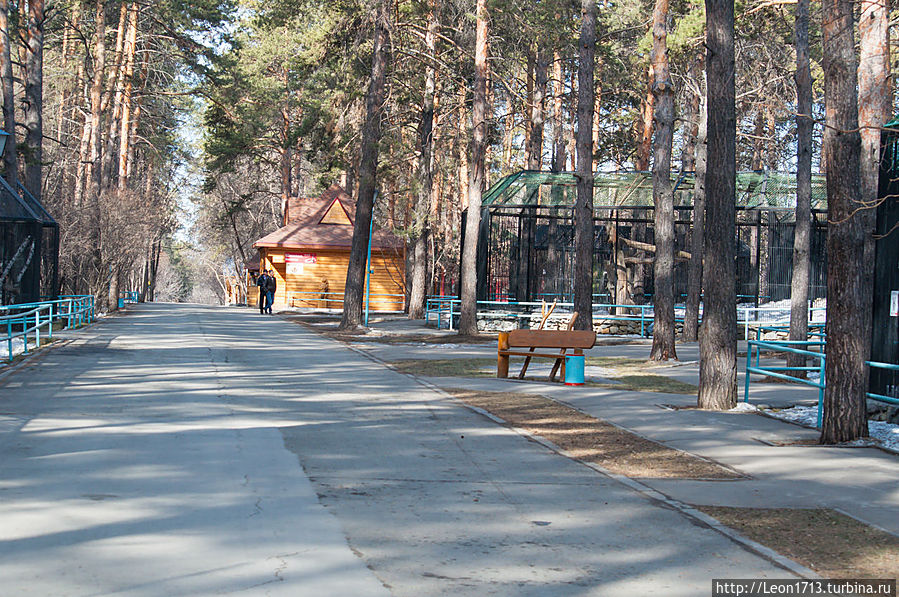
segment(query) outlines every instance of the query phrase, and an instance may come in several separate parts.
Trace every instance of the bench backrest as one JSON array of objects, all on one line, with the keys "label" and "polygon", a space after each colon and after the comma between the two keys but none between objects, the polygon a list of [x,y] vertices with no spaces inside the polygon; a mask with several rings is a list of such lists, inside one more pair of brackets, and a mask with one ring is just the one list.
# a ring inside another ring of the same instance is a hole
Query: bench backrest
[{"label": "bench backrest", "polygon": [[595,346],[596,335],[595,331],[569,330],[511,330],[508,337],[508,346],[513,347],[560,348],[570,348],[587,349]]}]

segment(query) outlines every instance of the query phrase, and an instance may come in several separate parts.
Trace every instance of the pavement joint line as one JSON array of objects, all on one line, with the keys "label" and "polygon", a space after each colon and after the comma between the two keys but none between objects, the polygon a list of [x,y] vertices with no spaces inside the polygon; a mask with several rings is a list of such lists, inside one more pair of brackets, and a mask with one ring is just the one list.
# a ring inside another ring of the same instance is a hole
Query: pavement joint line
[{"label": "pavement joint line", "polygon": [[410,378],[421,385],[433,391],[442,397],[505,426],[520,435],[538,443],[556,453],[581,464],[621,484],[637,493],[649,501],[662,504],[701,525],[722,535],[748,551],[761,557],[801,578],[812,579],[821,578],[816,572],[743,535],[690,505],[675,499],[641,482],[626,476],[617,474],[601,466],[578,459],[565,450],[543,438],[509,424],[504,420],[478,407],[468,405],[458,400],[438,386],[413,374],[399,371],[383,360],[363,349],[352,346],[345,342],[341,342],[352,351],[372,361]]}]

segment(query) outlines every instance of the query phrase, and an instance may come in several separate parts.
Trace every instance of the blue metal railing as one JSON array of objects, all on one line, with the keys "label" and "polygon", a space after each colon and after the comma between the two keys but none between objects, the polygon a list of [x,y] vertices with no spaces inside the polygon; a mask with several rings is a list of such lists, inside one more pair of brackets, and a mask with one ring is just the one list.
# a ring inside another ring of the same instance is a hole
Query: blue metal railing
[{"label": "blue metal railing", "polygon": [[[593,303],[593,319],[603,321],[617,321],[640,322],[640,336],[650,336],[653,318],[653,305],[612,304],[599,304]],[[425,320],[427,325],[436,319],[436,328],[441,329],[446,324],[447,329],[453,329],[455,319],[461,312],[461,300],[453,295],[445,297],[429,297],[426,302]],[[478,312],[486,311],[511,317],[530,318],[532,314],[545,304],[541,302],[507,301],[477,301]],[[573,308],[573,302],[557,302],[555,307],[569,311]],[[634,312],[633,314],[623,313],[613,314],[613,310]]]},{"label": "blue metal railing", "polygon": [[[789,334],[790,330],[789,324],[780,324],[778,325],[760,325],[755,328],[756,334],[755,340],[764,340],[763,334],[770,332]],[[822,322],[811,323],[811,321],[808,325],[807,334],[809,338],[818,338],[823,339],[826,335],[826,324]]]},{"label": "blue metal railing", "polygon": [[125,304],[137,304],[139,301],[139,291],[126,291],[121,294],[119,298],[119,305],[121,308]]},{"label": "blue metal railing", "polygon": [[[752,373],[765,375],[818,388],[817,428],[821,427],[825,381],[825,359],[824,348],[827,341],[821,340],[793,341],[789,340],[766,341],[759,340],[748,340],[744,392],[744,402],[749,402],[750,379]],[[768,350],[802,355],[814,359],[818,359],[818,365],[809,367],[793,367],[769,365],[762,366],[760,359],[762,350]],[[800,378],[783,373],[781,371],[795,371],[818,372],[818,381]],[[821,352],[806,349],[820,346]],[[756,361],[753,366],[753,355]]]},{"label": "blue metal railing", "polygon": [[[288,291],[286,301],[288,306],[303,306],[303,303],[307,303],[311,308],[342,308],[344,293],[340,292]],[[372,303],[384,303],[395,306],[397,311],[402,311],[405,301],[405,295],[401,294],[384,294],[372,293],[369,296]],[[335,303],[334,307],[330,305]]]},{"label": "blue metal railing", "polygon": [[52,338],[53,304],[45,304],[20,313],[10,315],[0,316],[0,324],[6,331],[6,341],[9,361],[13,361],[13,340],[21,337],[23,344],[23,354],[28,354],[29,333],[33,336],[36,348],[40,347],[41,337],[41,329],[46,326],[48,337]]},{"label": "blue metal railing", "polygon": [[[789,325],[789,309],[781,307],[737,307],[737,316],[738,326],[744,327],[744,339],[749,340],[751,336],[750,331],[761,325],[774,326]],[[826,314],[826,308],[808,306],[808,320],[811,324],[815,322],[823,322]],[[815,317],[820,314],[820,317]]]},{"label": "blue metal railing", "polygon": [[40,347],[42,329],[46,328],[46,337],[52,338],[53,324],[58,321],[65,320],[68,329],[94,321],[94,298],[90,296],[67,296],[53,301],[42,301],[31,303],[7,305],[0,306],[0,333],[6,331],[6,343],[9,362],[13,359],[13,340],[21,338],[23,346],[22,354],[28,354],[29,341],[33,339],[35,348]]},{"label": "blue metal railing", "polygon": [[[866,396],[870,399],[894,405],[899,405],[899,398],[892,396],[868,392]],[[899,372],[899,364],[893,364],[878,362],[866,361],[867,365],[874,368],[883,369]]]},{"label": "blue metal railing", "polygon": [[[744,401],[749,403],[750,377],[753,373],[766,375],[818,388],[817,428],[821,428],[823,413],[823,399],[826,386],[825,369],[826,357],[824,352],[826,345],[822,323],[817,330],[810,328],[810,336],[817,335],[821,340],[798,341],[780,340],[773,341],[753,340],[748,341],[744,395]],[[760,365],[760,354],[762,349],[798,354],[819,360],[817,365],[808,367],[795,367]],[[867,392],[865,396],[869,399],[893,405],[899,405],[899,397]],[[795,377],[779,372],[783,371],[802,371],[819,373],[817,381]],[[869,367],[889,370],[899,372],[899,364],[865,361]],[[820,351],[806,350],[795,346],[803,346],[807,348],[820,347]],[[762,330],[779,329],[772,326],[762,327]],[[753,366],[753,355],[756,361]]]},{"label": "blue metal railing", "polygon": [[[640,322],[640,335],[646,337],[651,336],[654,313],[652,304],[635,305],[593,302],[593,319]],[[751,332],[762,326],[789,326],[789,310],[782,307],[737,307],[738,325],[744,328],[744,338],[748,340],[752,337]],[[453,329],[454,317],[459,315],[461,310],[461,302],[458,296],[433,296],[428,298],[426,305],[426,323],[431,324],[435,319],[438,328],[446,327]],[[492,301],[477,301],[478,311],[506,312],[509,316],[529,316],[531,311],[535,311],[543,303],[511,300],[496,300]],[[826,312],[824,308],[809,306],[809,315],[810,329],[817,329],[823,326],[823,316]],[[676,306],[675,322],[682,323],[684,318],[684,306]],[[557,307],[563,309],[573,309],[572,302],[558,302]],[[594,298],[608,296],[596,294]],[[702,315],[702,305],[700,305],[700,320]],[[613,315],[613,310],[620,311]]]}]

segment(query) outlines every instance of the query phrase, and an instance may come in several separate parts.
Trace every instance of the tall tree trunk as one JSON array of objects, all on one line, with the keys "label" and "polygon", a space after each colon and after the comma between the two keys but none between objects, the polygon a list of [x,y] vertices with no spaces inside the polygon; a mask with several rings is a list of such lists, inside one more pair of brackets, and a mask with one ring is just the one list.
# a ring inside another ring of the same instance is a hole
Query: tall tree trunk
[{"label": "tall tree trunk", "polygon": [[653,63],[654,81],[652,89],[655,99],[655,139],[653,169],[654,220],[656,253],[654,263],[654,318],[653,341],[650,358],[655,361],[676,359],[674,308],[674,258],[675,254],[674,199],[670,173],[674,118],[674,88],[669,73],[667,51],[667,34],[668,0],[656,0],[653,15]]},{"label": "tall tree trunk", "polygon": [[[126,33],[126,28],[128,21],[128,2],[123,2],[120,7],[118,24],[116,29],[115,42],[115,47],[112,58],[113,67],[109,75],[108,84],[111,89],[101,104],[101,112],[106,113],[106,133],[101,154],[102,181],[105,188],[111,188],[113,179],[117,171],[117,159],[116,144],[122,124],[122,105],[124,90],[124,54]],[[111,104],[112,110],[108,113]]]},{"label": "tall tree trunk", "polygon": [[465,240],[462,256],[461,307],[459,326],[459,333],[463,335],[474,335],[478,333],[477,319],[477,251],[480,223],[480,210],[485,181],[485,154],[487,139],[487,80],[488,74],[487,57],[488,23],[487,0],[477,0],[476,19],[475,74],[473,97],[472,116],[473,137],[471,147],[471,160],[468,190],[468,205],[465,226]]},{"label": "tall tree trunk", "polygon": [[864,358],[869,352],[868,334],[859,330],[865,319],[861,312],[872,307],[863,300],[870,295],[863,287],[865,280],[863,260],[865,240],[865,219],[854,212],[861,206],[860,169],[861,138],[858,132],[857,75],[854,46],[853,3],[846,0],[823,0],[824,67],[826,124],[824,142],[828,158],[826,180],[828,203],[827,269],[827,356],[825,367],[824,417],[820,441],[827,444],[850,441],[867,435],[866,404],[865,395],[868,376]]},{"label": "tall tree trunk", "polygon": [[765,135],[763,113],[761,107],[758,107],[755,112],[755,126],[752,138],[753,153],[750,162],[750,169],[754,171],[760,171],[764,170],[764,154],[765,142],[764,133]]},{"label": "tall tree trunk", "polygon": [[507,166],[511,164],[515,128],[514,124],[515,116],[513,96],[507,89],[505,94],[506,104],[506,114],[504,120],[503,150],[502,163]]},{"label": "tall tree trunk", "polygon": [[161,237],[154,240],[150,258],[150,270],[148,287],[147,292],[147,300],[151,302],[155,300],[155,293],[161,248]]},{"label": "tall tree trunk", "polygon": [[531,145],[531,138],[533,131],[534,103],[533,102],[535,78],[535,67],[536,63],[535,56],[535,50],[532,44],[527,53],[525,80],[526,78],[525,91],[525,137],[524,142],[525,164],[527,164]]},{"label": "tall tree trunk", "polygon": [[655,96],[652,91],[654,80],[654,76],[652,70],[652,65],[647,66],[647,92],[641,106],[640,118],[637,129],[638,135],[638,145],[635,160],[635,170],[640,171],[649,171],[652,146],[652,130]]},{"label": "tall tree trunk", "polygon": [[11,38],[9,32],[9,5],[8,0],[0,0],[0,87],[2,87],[3,105],[3,130],[9,134],[3,156],[4,172],[5,179],[15,189],[18,175],[17,171],[14,92],[11,53]]},{"label": "tall tree trunk", "polygon": [[551,171],[560,172],[564,169],[566,155],[566,144],[563,109],[564,91],[564,76],[561,57],[558,52],[555,52],[553,62],[553,140],[553,152],[551,166]]},{"label": "tall tree trunk", "polygon": [[[429,63],[426,67],[425,82],[419,126],[419,157],[417,174],[418,186],[412,229],[412,242],[413,246],[411,286],[409,306],[409,319],[420,319],[424,317],[428,266],[429,265],[428,252],[431,224],[431,204],[434,178],[432,169],[433,157],[435,93],[435,67]],[[428,57],[434,57],[436,53],[436,40],[438,29],[436,7],[433,0],[429,8],[428,27],[425,38]]]},{"label": "tall tree trunk", "polygon": [[[653,128],[656,96],[653,92],[655,81],[652,62],[647,68],[648,80],[646,90],[646,95],[642,104],[641,117],[638,128],[639,138],[635,162],[635,169],[641,172],[648,171],[651,166],[650,159],[652,151]],[[627,295],[621,302],[631,304],[644,302],[645,259],[645,253],[641,251],[638,255],[638,260],[632,267],[626,269],[629,279],[626,287],[630,289]],[[636,223],[631,227],[630,238],[642,242],[646,240],[647,227],[645,223]]]},{"label": "tall tree trunk", "polygon": [[594,230],[593,211],[594,174],[592,169],[593,159],[593,145],[592,140],[595,103],[594,92],[594,77],[596,34],[596,0],[581,0],[582,18],[579,46],[577,124],[577,197],[575,209],[575,262],[574,309],[578,314],[575,324],[576,329],[593,330],[592,311]]},{"label": "tall tree trunk", "polygon": [[766,159],[765,164],[769,172],[777,172],[780,161],[779,143],[777,129],[777,121],[774,110],[769,103],[766,107],[765,111],[767,127],[766,152]]},{"label": "tall tree trunk", "polygon": [[100,193],[102,187],[101,134],[102,105],[106,55],[105,0],[97,0],[95,20],[96,26],[94,45],[93,67],[94,71],[90,91],[89,148],[89,158],[85,172],[85,188],[90,216],[89,235],[91,251],[92,281],[92,293],[99,293],[104,276],[102,271],[102,215]]},{"label": "tall tree trunk", "polygon": [[696,166],[696,147],[701,117],[700,110],[703,106],[704,72],[703,56],[701,52],[691,64],[689,71],[689,78],[695,86],[689,93],[688,110],[683,122],[683,147],[681,157],[681,172],[695,172]]},{"label": "tall tree trunk", "polygon": [[542,156],[544,140],[545,109],[547,88],[548,58],[546,51],[542,49],[537,52],[535,71],[535,81],[532,99],[532,111],[531,132],[528,149],[527,166],[528,170],[542,170]]},{"label": "tall tree trunk", "polygon": [[129,10],[128,27],[123,51],[124,51],[123,85],[121,116],[121,127],[119,136],[118,167],[118,188],[122,190],[127,188],[130,171],[130,157],[133,146],[133,134],[136,127],[132,120],[134,116],[132,112],[133,102],[133,86],[139,7],[136,1],[131,3]]},{"label": "tall tree trunk", "polygon": [[458,185],[460,193],[459,207],[464,210],[468,205],[469,163],[467,155],[469,143],[468,137],[467,114],[466,106],[467,98],[467,94],[465,86],[459,85],[459,98],[457,122],[458,124],[456,139],[456,150],[458,154]]},{"label": "tall tree trunk", "polygon": [[[553,90],[553,146],[551,166],[551,171],[560,172],[564,170],[566,158],[566,142],[564,116],[564,77],[561,56],[555,51],[552,70]],[[552,208],[547,228],[547,244],[544,281],[544,293],[556,297],[563,298],[565,290],[562,286],[561,265],[561,248],[559,240],[559,222],[558,218],[563,210]],[[563,187],[553,187],[553,205],[562,205]]]},{"label": "tall tree trunk", "polygon": [[118,310],[119,284],[120,272],[118,267],[115,267],[110,273],[108,284],[107,300],[108,308],[110,312]]},{"label": "tall tree trunk", "polygon": [[282,106],[280,112],[281,120],[280,143],[278,149],[280,156],[279,172],[280,176],[281,216],[282,225],[286,225],[287,207],[288,201],[293,187],[292,178],[292,145],[290,142],[290,132],[291,122],[289,108]]},{"label": "tall tree trunk", "polygon": [[706,182],[705,278],[706,282],[703,322],[700,332],[700,379],[698,403],[701,408],[724,410],[736,407],[737,391],[736,347],[735,220],[735,141],[736,135],[734,45],[734,0],[706,0],[708,113],[708,152]]},{"label": "tall tree trunk", "polygon": [[24,162],[25,167],[24,186],[36,199],[41,200],[42,171],[43,111],[43,74],[44,0],[28,0],[28,22],[24,95],[24,114],[26,158]]},{"label": "tall tree trunk", "polygon": [[569,170],[573,172],[577,171],[577,152],[576,141],[577,119],[577,113],[578,91],[575,84],[575,78],[572,74],[571,88],[569,94],[570,133],[568,140],[568,158],[570,161],[570,166]]},{"label": "tall tree trunk", "polygon": [[[594,115],[593,134],[594,157],[592,170],[596,172],[599,167],[601,159],[597,154],[599,150],[602,132],[601,124],[602,120],[602,83],[601,80],[596,91]],[[602,59],[600,58],[595,66],[595,71],[602,72]]]},{"label": "tall tree trunk", "polygon": [[705,96],[704,76],[700,87],[703,91],[699,109],[699,125],[696,137],[695,150],[695,174],[693,198],[693,217],[691,239],[691,257],[688,267],[688,289],[685,313],[683,337],[685,342],[695,342],[698,336],[699,322],[699,309],[702,293],[705,223],[705,207],[707,163],[707,102]]},{"label": "tall tree trunk", "polygon": [[338,329],[344,330],[358,328],[362,323],[362,305],[365,274],[368,267],[367,254],[374,197],[377,186],[377,173],[382,111],[386,96],[386,73],[389,57],[389,6],[386,0],[379,0],[376,10],[371,77],[366,99],[366,116],[362,134],[359,173],[359,194],[346,279],[342,320]]},{"label": "tall tree trunk", "polygon": [[[811,210],[812,138],[814,124],[811,117],[813,101],[809,54],[809,0],[798,0],[796,8],[795,29],[797,116],[797,167],[796,182],[797,188],[796,219],[792,263],[790,332],[789,339],[793,341],[805,341],[808,337],[808,303],[810,270]],[[803,367],[806,363],[805,356],[788,353],[786,363],[787,367]],[[806,377],[805,372],[795,372],[796,377]]]},{"label": "tall tree trunk", "polygon": [[878,189],[881,157],[880,153],[881,129],[891,118],[892,97],[891,88],[889,26],[890,22],[890,0],[862,0],[859,24],[859,63],[858,67],[859,119],[861,142],[860,176],[861,180],[861,201],[864,208],[858,215],[862,218],[864,241],[864,255],[862,262],[864,280],[859,311],[863,319],[858,329],[865,347],[864,360],[869,359],[872,330],[875,249],[874,244],[876,206],[880,200]]},{"label": "tall tree trunk", "polygon": [[125,188],[133,173],[135,162],[135,155],[137,135],[136,133],[139,129],[142,112],[142,102],[143,94],[131,100],[133,107],[132,115],[128,124],[127,147],[127,152],[124,157],[125,161],[124,178],[120,180],[121,188]]}]

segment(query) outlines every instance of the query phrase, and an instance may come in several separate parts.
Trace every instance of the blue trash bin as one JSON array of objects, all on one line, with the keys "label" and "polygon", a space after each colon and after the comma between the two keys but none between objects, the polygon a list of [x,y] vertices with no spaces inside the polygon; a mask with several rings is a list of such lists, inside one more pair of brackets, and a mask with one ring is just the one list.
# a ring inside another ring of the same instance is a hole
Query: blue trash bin
[{"label": "blue trash bin", "polygon": [[125,302],[124,298],[119,298],[118,301],[118,308],[120,309],[124,308]]},{"label": "blue trash bin", "polygon": [[565,385],[583,385],[585,381],[585,355],[566,355],[565,360]]}]

